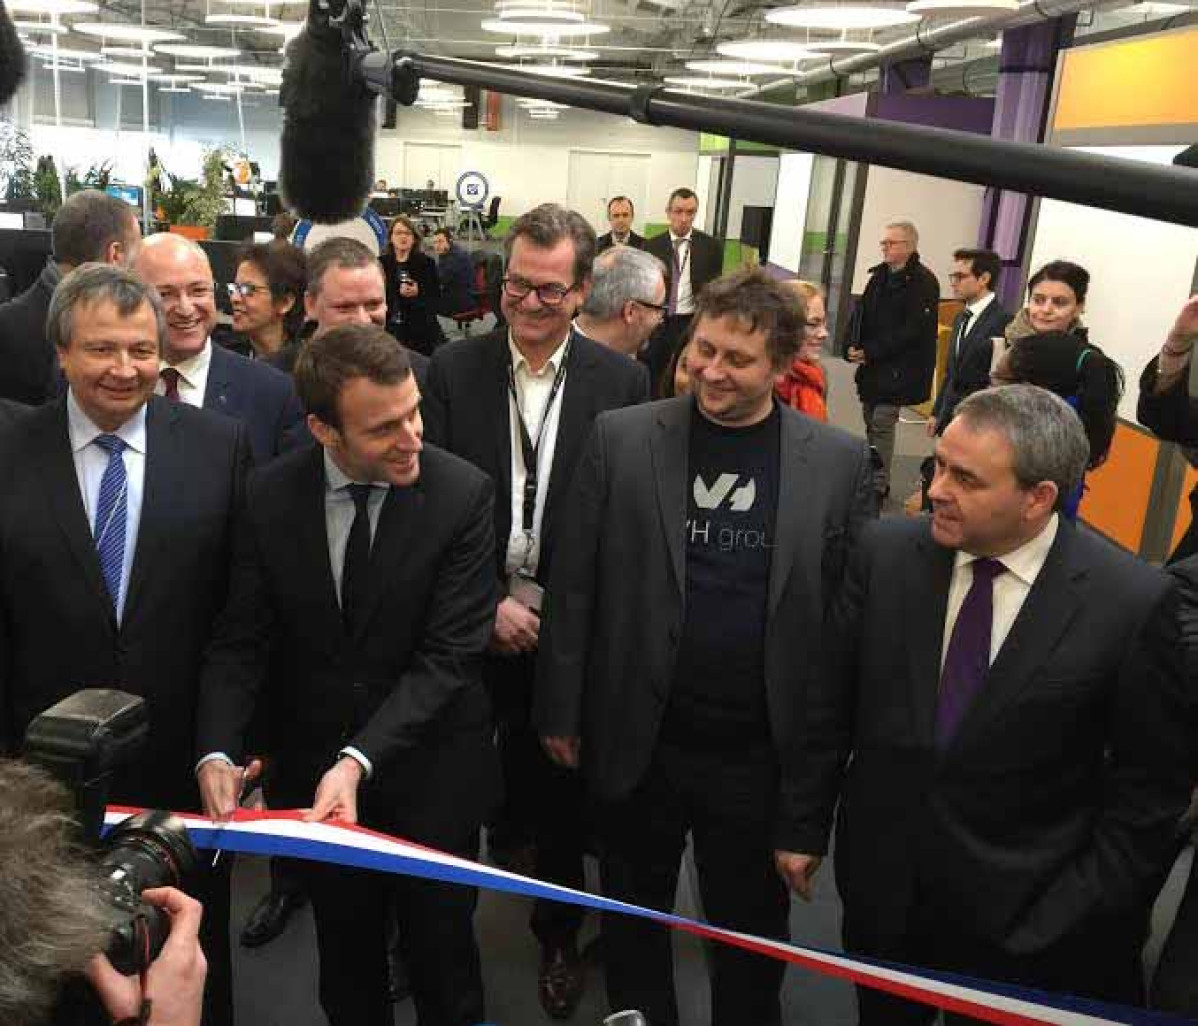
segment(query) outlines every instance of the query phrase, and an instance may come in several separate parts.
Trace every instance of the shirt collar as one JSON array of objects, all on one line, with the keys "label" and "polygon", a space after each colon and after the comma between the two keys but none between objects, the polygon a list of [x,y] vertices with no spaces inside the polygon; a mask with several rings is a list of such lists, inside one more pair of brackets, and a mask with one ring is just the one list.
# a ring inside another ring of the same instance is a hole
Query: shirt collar
[{"label": "shirt collar", "polygon": [[212,343],[209,338],[202,349],[194,355],[177,363],[171,363],[163,358],[160,362],[160,370],[170,367],[176,370],[184,383],[193,388],[199,387],[199,383],[205,379],[211,361]]},{"label": "shirt collar", "polygon": [[545,374],[556,375],[570,337],[569,332],[553,353],[539,372],[532,371],[524,355],[515,344],[509,331],[508,343],[511,356],[513,372],[518,374],[523,367],[524,372],[534,377],[544,376]]},{"label": "shirt collar", "polygon": [[104,434],[114,434],[122,439],[129,448],[144,455],[146,451],[146,408],[145,403],[114,432],[103,432],[83,410],[77,401],[72,390],[68,389],[67,400],[68,422],[72,452],[77,453],[93,443],[96,438]]},{"label": "shirt collar", "polygon": [[[1008,572],[1017,578],[1029,588],[1033,585],[1045,562],[1055,540],[1059,529],[1059,516],[1055,512],[1039,534],[1017,549],[998,558]],[[958,570],[975,561],[978,557],[959,550],[955,558],[954,570]]]},{"label": "shirt collar", "polygon": [[975,318],[985,310],[995,298],[995,293],[991,291],[987,291],[982,297],[966,307],[971,315],[971,318]]},{"label": "shirt collar", "polygon": [[375,488],[390,489],[390,483],[383,481],[357,482],[346,474],[338,465],[332,457],[328,449],[324,448],[322,453],[325,473],[326,486],[329,491],[334,492],[344,489],[351,484],[360,483],[366,483]]},{"label": "shirt collar", "polygon": [[681,236],[674,234],[671,229],[669,233],[672,242],[683,241],[690,241],[693,234],[693,230],[685,235]]}]

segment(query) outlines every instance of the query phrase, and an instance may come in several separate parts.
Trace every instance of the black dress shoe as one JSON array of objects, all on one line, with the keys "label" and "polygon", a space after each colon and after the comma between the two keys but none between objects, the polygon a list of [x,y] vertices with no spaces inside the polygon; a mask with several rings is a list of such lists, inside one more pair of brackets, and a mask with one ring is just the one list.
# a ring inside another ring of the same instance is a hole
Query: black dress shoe
[{"label": "black dress shoe", "polygon": [[264,945],[276,938],[284,931],[293,912],[302,907],[306,901],[304,894],[271,891],[262,898],[249,917],[240,935],[241,946],[252,948]]},{"label": "black dress shoe", "polygon": [[543,946],[538,982],[538,994],[541,1005],[546,1014],[556,1020],[568,1020],[577,1009],[585,990],[585,968],[575,946],[571,944],[561,947]]}]

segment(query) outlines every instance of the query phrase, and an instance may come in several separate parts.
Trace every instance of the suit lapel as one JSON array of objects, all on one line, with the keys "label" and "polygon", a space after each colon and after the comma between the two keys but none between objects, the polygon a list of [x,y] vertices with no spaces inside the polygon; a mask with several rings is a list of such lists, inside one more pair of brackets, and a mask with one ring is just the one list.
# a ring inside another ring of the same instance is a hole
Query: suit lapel
[{"label": "suit lapel", "polygon": [[205,391],[203,409],[230,413],[229,405],[230,365],[232,361],[222,347],[210,341],[211,355]]},{"label": "suit lapel", "polygon": [[46,491],[50,507],[82,572],[115,629],[115,612],[102,575],[98,556],[83,502],[71,447],[65,397],[57,403],[52,416],[45,417],[41,429],[34,437],[33,465],[42,469],[36,476]]},{"label": "suit lapel", "polygon": [[585,439],[591,411],[592,381],[594,370],[594,352],[577,332],[572,331],[565,378],[562,387],[561,402],[555,446],[543,518],[547,525],[551,522],[553,510],[570,481],[579,451]]},{"label": "suit lapel", "polygon": [[966,712],[954,741],[954,747],[967,742],[970,735],[984,729],[1027,689],[1037,683],[1039,668],[1051,654],[1077,612],[1081,602],[1081,583],[1086,573],[1086,568],[1073,562],[1074,528],[1061,521],[1052,548],[994,662],[979,694]]},{"label": "suit lapel", "polygon": [[689,427],[693,401],[686,398],[658,404],[657,422],[650,438],[650,448],[653,472],[662,527],[680,596],[685,594],[684,544],[686,527]]},{"label": "suit lapel", "polygon": [[311,585],[319,591],[324,614],[332,629],[339,632],[343,623],[337,597],[335,580],[330,559],[326,507],[326,481],[324,469],[323,447],[314,444],[311,451],[311,458],[304,466],[298,489],[298,520],[296,546],[302,558],[310,558],[316,569],[316,578]]},{"label": "suit lapel", "polygon": [[372,547],[370,563],[371,570],[361,616],[356,618],[356,627],[353,640],[360,641],[364,636],[370,623],[388,590],[395,585],[401,576],[397,569],[402,565],[405,549],[413,533],[412,528],[424,506],[425,496],[421,483],[417,481],[413,486],[401,488],[391,487],[381,509]]},{"label": "suit lapel", "polygon": [[811,500],[811,488],[818,485],[809,475],[808,447],[813,434],[810,423],[802,417],[782,407],[780,411],[779,487],[775,523],[775,545],[770,564],[768,614],[771,619],[776,612],[800,549],[800,540],[805,538],[808,543],[801,550],[804,555],[823,553],[819,544],[822,540],[815,519],[815,505]]},{"label": "suit lapel", "polygon": [[158,551],[169,533],[175,505],[184,493],[182,440],[178,428],[178,409],[169,401],[155,398],[147,405],[146,426],[146,457],[141,510],[123,622],[130,623],[136,614],[147,576],[154,566]]},{"label": "suit lapel", "polygon": [[907,644],[916,736],[923,743],[932,746],[938,695],[944,627],[955,552],[935,544],[931,537],[929,524],[913,543],[916,551],[916,572],[900,585],[907,591],[904,597]]},{"label": "suit lapel", "polygon": [[507,509],[511,509],[512,477],[511,467],[512,455],[509,380],[508,376],[509,358],[507,334],[505,330],[493,335],[494,343],[487,346],[488,373],[494,379],[494,387],[483,389],[484,402],[491,404],[490,409],[480,411],[483,415],[481,419],[483,430],[494,432],[495,452],[495,478],[500,496],[506,497]]}]

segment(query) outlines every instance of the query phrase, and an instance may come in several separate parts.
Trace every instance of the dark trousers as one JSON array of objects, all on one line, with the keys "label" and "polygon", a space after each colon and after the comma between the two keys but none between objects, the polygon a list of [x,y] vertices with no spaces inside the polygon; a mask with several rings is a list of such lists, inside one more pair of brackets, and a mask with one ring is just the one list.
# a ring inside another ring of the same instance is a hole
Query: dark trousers
[{"label": "dark trousers", "polygon": [[1198,856],[1191,866],[1181,902],[1162,951],[1152,982],[1151,1004],[1154,1009],[1198,1019]]},{"label": "dark trousers", "polygon": [[[388,999],[387,945],[392,912],[399,925],[399,950],[407,969],[419,1026],[473,1026],[485,1019],[480,959],[472,922],[478,896],[475,888],[313,862],[303,865],[302,876],[313,905],[319,958],[320,1001],[331,1026],[393,1026],[394,1013]],[[450,852],[468,858],[477,858],[477,835]]]},{"label": "dark trousers", "polygon": [[[1140,953],[1146,934],[1147,916],[1095,921],[1065,939],[1031,955],[1012,955],[993,944],[964,934],[954,928],[953,910],[926,899],[917,898],[905,934],[880,944],[874,936],[868,943],[853,935],[851,910],[846,909],[845,948],[850,952],[984,980],[996,981],[1139,1007],[1144,999]],[[869,988],[857,987],[860,1026],[923,1026],[932,1022],[937,1011],[931,1006],[905,1000]],[[946,1023],[968,1023],[979,1021],[967,1016],[946,1014]],[[867,921],[870,914],[867,908],[859,913]]]},{"label": "dark trousers", "polygon": [[232,855],[222,854],[215,869],[210,868],[213,852],[201,852],[201,862],[204,868],[197,875],[193,895],[204,905],[199,938],[208,964],[203,1007],[203,1026],[233,1026],[233,980],[232,959],[229,934],[230,926],[230,905],[231,869],[234,859]]},{"label": "dark trousers", "polygon": [[[585,835],[584,796],[579,774],[556,765],[546,755],[530,720],[535,667],[535,654],[510,657],[495,656],[489,660],[487,678],[497,722],[497,732],[504,779],[505,802],[495,827],[509,838],[526,838],[535,843],[535,875],[539,879],[576,889],[585,889],[584,862]],[[573,945],[586,914],[581,907],[539,898],[534,904],[530,920],[531,930],[543,946],[560,947]]]},{"label": "dark trousers", "polygon": [[682,346],[688,336],[693,315],[687,314],[668,316],[649,338],[641,355],[641,360],[649,369],[651,396],[655,399],[667,395],[672,395],[672,382],[665,382],[664,376],[673,356]]},{"label": "dark trousers", "polygon": [[[777,808],[778,767],[769,746],[747,753],[685,751],[662,745],[638,788],[627,800],[607,806],[603,815],[602,883],[606,896],[666,911],[672,910],[687,833],[692,834],[699,885],[707,919],[717,925],[785,941],[788,935],[789,896],[774,867],[772,839]],[[607,913],[602,920],[608,996],[613,1009],[635,1008],[644,1011],[650,1026],[677,1026],[679,1020],[673,981],[671,930],[638,918]],[[711,1026],[776,1026],[780,1021],[780,989],[784,972],[783,963],[722,944],[711,948]]]}]

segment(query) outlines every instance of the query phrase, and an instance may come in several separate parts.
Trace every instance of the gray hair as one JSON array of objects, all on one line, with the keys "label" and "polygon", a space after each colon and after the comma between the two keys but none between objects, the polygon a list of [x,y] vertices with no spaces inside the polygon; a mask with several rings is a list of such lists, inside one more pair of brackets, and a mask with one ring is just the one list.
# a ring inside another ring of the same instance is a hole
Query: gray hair
[{"label": "gray hair", "polygon": [[123,201],[98,190],[82,190],[69,196],[55,215],[51,229],[52,249],[55,261],[74,267],[90,261],[106,261],[109,246],[114,242],[125,243],[133,236],[141,237],[134,210]]},{"label": "gray hair", "polygon": [[614,246],[603,253],[594,262],[592,289],[582,309],[584,313],[601,321],[619,317],[627,301],[636,300],[652,303],[657,288],[665,281],[665,266],[656,256],[630,246]]},{"label": "gray hair", "polygon": [[521,215],[513,224],[504,242],[505,264],[509,263],[513,246],[517,239],[524,237],[537,248],[551,249],[567,238],[574,244],[574,285],[591,278],[596,248],[596,235],[589,223],[577,212],[553,203],[544,203]]},{"label": "gray hair", "polygon": [[1080,485],[1089,459],[1090,449],[1085,431],[1077,412],[1062,399],[1047,390],[1029,384],[1014,384],[991,388],[975,393],[961,402],[955,415],[966,420],[972,428],[995,430],[1006,437],[1014,450],[1014,474],[1021,487],[1028,489],[1044,481],[1054,482],[1058,492],[1055,508],[1059,509]]},{"label": "gray hair", "polygon": [[885,227],[890,228],[897,229],[905,233],[914,247],[918,247],[919,241],[919,233],[916,227],[911,221],[905,220],[889,222]]},{"label": "gray hair", "polygon": [[47,316],[46,332],[48,341],[56,348],[67,349],[71,344],[75,313],[77,306],[105,302],[112,303],[123,318],[134,315],[147,303],[155,314],[157,343],[161,350],[167,336],[167,326],[164,309],[156,289],[126,269],[104,264],[86,263],[65,276],[54,291]]},{"label": "gray hair", "polygon": [[105,943],[105,918],[95,871],[77,837],[79,828],[73,820],[73,805],[67,790],[41,769],[11,760],[0,760],[0,1025],[5,1026],[45,1021],[64,979],[82,970]]}]

